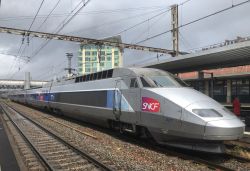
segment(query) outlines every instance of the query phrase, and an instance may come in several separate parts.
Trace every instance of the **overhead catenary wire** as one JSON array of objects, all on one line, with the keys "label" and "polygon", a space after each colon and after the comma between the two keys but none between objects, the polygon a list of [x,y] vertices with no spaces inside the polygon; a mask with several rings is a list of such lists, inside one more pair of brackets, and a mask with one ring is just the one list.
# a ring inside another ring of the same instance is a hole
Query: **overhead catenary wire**
[{"label": "overhead catenary wire", "polygon": [[[71,10],[72,16],[71,16],[66,17],[61,23],[60,23],[55,32],[55,34],[59,33],[73,18],[78,14],[76,13],[79,13],[81,9],[85,7],[91,0],[85,0],[87,1],[83,1],[79,2],[73,10],[72,12]],[[43,44],[33,53],[32,54],[30,58],[31,59],[39,53],[51,40],[45,40]],[[16,74],[17,73],[14,73],[11,78]],[[82,6],[79,5],[83,4],[82,5]]]},{"label": "overhead catenary wire", "polygon": [[[221,13],[236,7],[240,6],[249,2],[250,2],[250,0],[248,0],[243,2],[242,2],[231,6],[215,12],[205,16],[192,21],[185,24],[179,26],[178,28],[181,28],[197,22],[205,19],[210,17]],[[165,31],[161,33],[157,34],[143,40],[137,42],[136,44],[139,44],[155,38],[163,35],[172,31],[172,29]]]},{"label": "overhead catenary wire", "polygon": [[151,17],[145,20],[140,22],[125,29],[115,34],[118,35],[122,34],[122,33],[132,29],[136,27],[149,21],[157,17],[170,11],[171,9],[170,8],[166,10]]},{"label": "overhead catenary wire", "polygon": [[[55,4],[53,8],[44,20],[39,26],[36,30],[39,30],[46,22],[49,18],[50,16],[59,4],[61,0],[58,0],[56,4]],[[23,53],[24,50],[25,52],[25,48],[26,49],[28,44],[25,44],[25,46],[22,52],[21,51],[21,55],[19,55],[20,57],[18,58],[21,58]],[[40,4],[39,11],[41,9],[41,5]],[[38,14],[38,12],[35,17],[36,19]],[[30,57],[26,57],[28,58],[29,61],[30,59]],[[31,25],[32,27],[32,24]],[[30,29],[29,30],[30,32]],[[33,40],[33,37],[32,38]]]},{"label": "overhead catenary wire", "polygon": [[[40,24],[38,28],[35,30],[39,30],[45,23],[56,8],[60,2],[62,0],[58,0],[56,4],[50,12],[45,19],[42,24]],[[35,18],[34,17],[32,24],[31,23],[30,27],[28,31],[30,31],[30,29],[33,24],[35,20],[34,19],[36,18],[37,18],[39,10],[40,12],[41,6],[42,4],[41,4],[37,13],[36,14]],[[24,50],[25,52],[25,48],[26,49],[28,44],[25,44],[25,46],[22,52],[21,51],[21,55],[18,56],[21,56],[18,58],[21,58],[23,53]],[[29,61],[30,58],[31,57],[27,57]],[[43,3],[45,1],[41,2]],[[19,54],[19,52],[17,53]],[[33,40],[33,37],[32,38]]]},{"label": "overhead catenary wire", "polygon": [[32,27],[34,23],[39,12],[45,0],[42,0],[41,5],[40,3],[39,9],[38,9],[36,14],[28,30],[29,32]]},{"label": "overhead catenary wire", "polygon": [[61,0],[58,0],[52,9],[49,13],[44,20],[39,26],[36,30],[39,30],[46,22],[52,14],[59,4]]},{"label": "overhead catenary wire", "polygon": [[[31,28],[34,23],[39,12],[45,0],[42,0],[42,1],[35,15],[35,16],[32,21],[28,29],[29,32]],[[21,56],[18,54],[20,54],[22,46],[23,46],[25,35],[23,35],[20,46],[18,52],[16,56],[17,59],[19,57],[17,56]],[[14,74],[10,77],[12,78],[14,75]],[[18,60],[15,60],[15,64],[17,61]],[[16,64],[12,65],[15,66],[15,65]],[[9,76],[9,73],[8,74]]]},{"label": "overhead catenary wire", "polygon": [[185,38],[180,31],[178,31],[180,36],[180,39],[183,43],[185,47],[185,43],[187,45],[189,49],[192,47],[191,45]]},{"label": "overhead catenary wire", "polygon": [[[125,12],[130,12],[146,10],[153,10],[157,9],[158,10],[162,9],[162,6],[155,6],[153,7],[146,7],[130,8],[120,9],[104,10],[92,11],[84,12],[80,12],[76,15],[94,15],[105,14]],[[0,21],[4,21],[21,20],[28,20],[33,19],[33,16],[18,16],[16,17],[2,17],[1,16]],[[51,17],[63,17],[68,16],[71,14],[69,13],[56,13],[58,14],[53,14],[49,16]],[[37,18],[45,18],[49,15],[38,15]]]},{"label": "overhead catenary wire", "polygon": [[[79,31],[69,32],[66,34],[76,33],[80,33],[84,31],[91,30],[95,29],[102,28],[106,25],[111,26],[109,25],[116,24],[126,21],[127,20],[128,20],[143,16],[154,13],[160,11],[158,10],[153,10],[155,11],[145,12],[138,14],[123,18],[116,20],[114,20],[110,22],[105,22],[101,24],[96,26],[92,26],[87,28],[82,29]],[[161,11],[164,9],[159,10]],[[109,35],[108,37],[110,37]]]},{"label": "overhead catenary wire", "polygon": [[[77,13],[81,11],[91,0],[86,0],[88,1],[82,1],[77,5],[76,6],[71,13],[73,13],[73,15],[68,18],[67,16],[59,25],[56,29],[56,31],[54,33],[56,34],[60,32],[73,18],[77,15]],[[49,40],[45,40],[45,41],[31,56],[31,58],[37,55],[51,40],[51,39]],[[78,8],[81,4],[82,3],[83,3],[81,7],[78,10]],[[77,10],[76,11],[76,12],[73,11]]]},{"label": "overhead catenary wire", "polygon": [[[168,7],[168,9],[151,17],[138,23],[127,28],[115,34],[115,35],[119,35],[138,26],[147,22],[157,17],[170,11],[171,9],[171,7],[172,6]],[[183,5],[188,2],[192,0],[187,0],[177,5],[179,6]]]},{"label": "overhead catenary wire", "polygon": [[135,36],[134,40],[131,41],[131,44],[134,44],[136,40],[138,40],[141,36],[145,34],[148,29],[148,32],[150,28],[151,29],[157,25],[154,25],[158,22],[159,22],[160,19],[163,19],[161,18],[165,15],[161,15],[160,18],[157,19],[157,20],[150,25],[148,26],[149,27],[144,30],[145,31],[140,32],[142,33],[140,34],[136,37]]}]

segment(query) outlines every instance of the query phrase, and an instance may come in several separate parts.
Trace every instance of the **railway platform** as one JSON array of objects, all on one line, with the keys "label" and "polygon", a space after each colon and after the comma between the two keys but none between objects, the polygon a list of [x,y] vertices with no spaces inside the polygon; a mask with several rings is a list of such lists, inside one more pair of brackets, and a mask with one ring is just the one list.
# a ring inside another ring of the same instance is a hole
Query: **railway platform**
[{"label": "railway platform", "polygon": [[[0,118],[0,171],[18,171],[20,170],[14,154],[9,141],[6,133],[2,122],[1,117]],[[1,112],[0,114],[1,116]]]}]

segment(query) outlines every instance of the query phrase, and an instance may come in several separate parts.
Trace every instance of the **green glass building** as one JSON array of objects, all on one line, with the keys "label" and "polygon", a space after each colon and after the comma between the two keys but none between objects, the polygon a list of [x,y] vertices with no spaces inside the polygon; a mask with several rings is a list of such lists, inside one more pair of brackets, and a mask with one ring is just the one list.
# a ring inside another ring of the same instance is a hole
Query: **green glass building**
[{"label": "green glass building", "polygon": [[[90,44],[84,44],[80,45],[78,60],[78,70],[79,74],[86,74],[95,72],[109,69],[122,66],[122,50],[116,47],[108,46],[101,46]],[[117,38],[111,38],[106,40],[112,40],[116,39],[117,42]]]}]

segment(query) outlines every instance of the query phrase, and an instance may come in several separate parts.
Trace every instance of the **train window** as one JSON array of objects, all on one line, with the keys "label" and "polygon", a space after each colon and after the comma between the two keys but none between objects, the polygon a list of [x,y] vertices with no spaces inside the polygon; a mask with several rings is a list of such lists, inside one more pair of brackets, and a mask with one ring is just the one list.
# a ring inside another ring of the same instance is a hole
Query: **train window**
[{"label": "train window", "polygon": [[93,80],[96,80],[97,78],[97,73],[94,73],[93,76]]},{"label": "train window", "polygon": [[86,75],[82,76],[82,78],[83,83],[86,79]]},{"label": "train window", "polygon": [[102,72],[98,72],[98,78],[96,79],[101,79],[102,77]]},{"label": "train window", "polygon": [[108,71],[107,78],[111,78],[113,74],[113,69],[109,70]]},{"label": "train window", "polygon": [[102,78],[103,79],[107,77],[107,71],[103,71]]},{"label": "train window", "polygon": [[90,74],[90,80],[94,80],[93,79],[94,74],[92,74],[94,73]]},{"label": "train window", "polygon": [[136,78],[131,78],[130,87],[131,88],[138,88],[138,84],[136,80]]},{"label": "train window", "polygon": [[156,75],[158,76],[149,76],[148,78],[152,80],[156,86],[157,87],[180,87],[184,85],[182,84],[187,85],[183,83],[183,81],[178,80],[177,82],[177,79],[170,76],[160,76]]},{"label": "train window", "polygon": [[153,87],[142,77],[140,77],[143,87]]},{"label": "train window", "polygon": [[77,83],[80,82],[80,77],[77,77],[75,82]]},{"label": "train window", "polygon": [[90,79],[90,75],[88,75],[90,74],[86,75],[86,81],[89,81]]},{"label": "train window", "polygon": [[136,80],[135,83],[134,87],[137,88],[138,88],[138,82]]}]

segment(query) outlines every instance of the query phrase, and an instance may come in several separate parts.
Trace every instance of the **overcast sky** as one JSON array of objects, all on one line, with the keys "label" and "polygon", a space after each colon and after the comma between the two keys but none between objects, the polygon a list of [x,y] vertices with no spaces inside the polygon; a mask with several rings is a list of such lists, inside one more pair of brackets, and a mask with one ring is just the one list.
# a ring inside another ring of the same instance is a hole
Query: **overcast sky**
[{"label": "overcast sky", "polygon": [[[65,26],[59,33],[84,37],[100,39],[107,37],[116,35],[120,32],[140,22],[148,19],[153,16],[168,10],[171,5],[176,4],[180,4],[187,0],[91,0],[70,23]],[[32,79],[39,80],[47,80],[65,73],[63,70],[67,64],[65,53],[70,52],[74,53],[73,65],[76,69],[77,65],[76,60],[79,47],[78,43],[51,40],[37,55],[32,56],[32,53],[36,52],[46,40],[30,37],[30,42],[28,46],[26,37],[22,45],[22,36],[0,33],[0,78],[24,79],[24,72],[31,71]],[[180,29],[180,50],[185,51],[221,42],[227,39],[234,39],[238,36],[246,37],[250,35],[250,2],[243,5],[187,26]],[[40,5],[43,0],[1,0],[0,15],[0,26],[27,29],[29,28]],[[31,29],[35,31],[54,32],[59,25],[74,9],[81,0],[61,0],[59,4],[47,21],[41,26],[47,16],[59,0],[45,0]],[[246,0],[190,0],[183,5],[179,6],[179,25],[184,24],[217,11],[245,1]],[[165,31],[171,29],[170,20],[170,11],[165,13],[134,28],[127,31],[122,32],[122,41],[128,43],[136,43],[151,36]],[[128,66],[137,65],[141,63],[146,63],[157,60],[157,54],[130,50],[125,50],[124,55],[124,66]],[[141,45],[172,49],[171,38],[171,33],[167,33],[154,39],[141,43]],[[31,57],[29,63],[25,60],[27,56]],[[170,56],[162,56],[161,59],[167,58]],[[14,56],[18,56],[22,55],[22,59]]]}]

